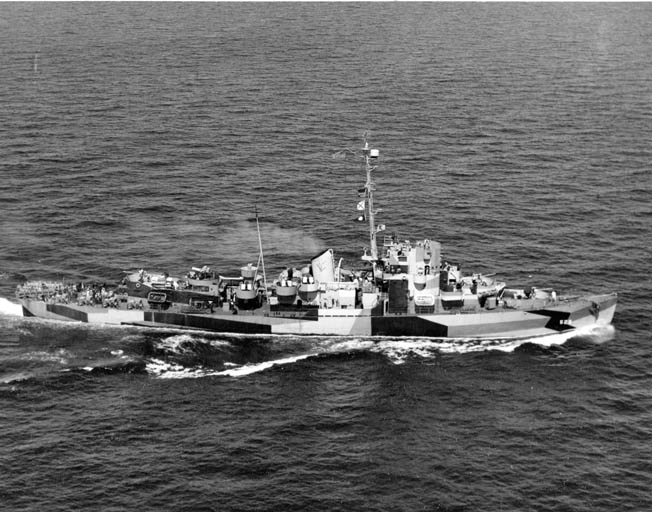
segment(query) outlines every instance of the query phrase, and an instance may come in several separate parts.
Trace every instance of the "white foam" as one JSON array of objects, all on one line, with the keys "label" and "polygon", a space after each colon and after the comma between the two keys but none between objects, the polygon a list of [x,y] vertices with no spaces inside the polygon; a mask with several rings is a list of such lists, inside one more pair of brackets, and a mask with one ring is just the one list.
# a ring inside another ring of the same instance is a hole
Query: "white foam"
[{"label": "white foam", "polygon": [[250,364],[235,368],[217,372],[216,375],[226,375],[236,377],[247,375],[265,370],[273,366],[290,364],[315,355],[316,354],[302,354],[304,355],[295,356],[254,364]]},{"label": "white foam", "polygon": [[186,354],[194,352],[192,348],[196,343],[202,343],[217,347],[230,345],[230,342],[223,340],[216,339],[214,340],[196,336],[196,334],[188,333],[180,333],[160,340],[159,347],[178,354]]},{"label": "white foam", "polygon": [[10,384],[14,382],[18,382],[27,380],[32,377],[30,374],[23,372],[16,372],[14,373],[6,374],[0,378],[0,384]]},{"label": "white foam", "polygon": [[333,354],[340,353],[347,353],[367,350],[371,350],[377,344],[371,339],[362,339],[355,338],[351,339],[331,339],[327,342],[320,344],[324,354],[325,353]]},{"label": "white foam", "polygon": [[[168,363],[164,361],[156,359],[152,359],[146,366],[147,372],[160,378],[169,379],[194,378],[213,376],[222,376],[239,377],[263,371],[274,366],[290,364],[303,359],[313,356],[315,354],[302,354],[302,355],[290,357],[253,364],[249,364],[219,371],[215,370],[209,370],[201,367],[187,368],[175,363]],[[232,362],[224,365],[235,366]]]},{"label": "white foam", "polygon": [[615,327],[610,324],[604,325],[594,326],[589,329],[588,337],[590,337],[591,341],[597,344],[601,344],[614,339],[616,331]]},{"label": "white foam", "polygon": [[189,343],[194,343],[195,339],[189,334],[182,334],[175,335],[162,339],[158,343],[159,347],[175,353],[186,353],[189,351],[182,345]]},{"label": "white foam", "polygon": [[149,363],[146,364],[146,372],[159,378],[168,379],[197,378],[220,374],[220,372],[205,369],[201,367],[187,368],[179,364],[171,363],[158,359],[151,359]]},{"label": "white foam", "polygon": [[146,365],[146,369],[148,373],[153,374],[159,376],[163,376],[168,372],[180,372],[186,369],[181,365],[176,364],[157,359],[151,359]]},{"label": "white foam", "polygon": [[461,354],[493,350],[505,352],[512,352],[520,346],[526,343],[530,343],[545,347],[564,344],[570,339],[578,337],[587,337],[596,343],[602,343],[614,338],[615,329],[610,325],[594,325],[563,333],[513,339],[470,338],[462,339],[395,339],[379,340],[370,350],[382,354],[395,364],[404,364],[410,355],[426,359],[434,357],[441,353],[456,353]]},{"label": "white foam", "polygon": [[65,349],[60,349],[55,352],[37,351],[29,352],[22,356],[31,361],[48,362],[54,362],[66,365],[71,354]]},{"label": "white foam", "polygon": [[0,314],[12,316],[23,316],[23,310],[22,305],[14,303],[10,301],[5,298],[0,297]]},{"label": "white foam", "polygon": [[393,364],[403,364],[407,359],[411,355],[426,359],[433,357],[448,344],[440,341],[439,343],[426,339],[412,339],[410,340],[388,340],[380,341],[371,348],[372,352],[381,354],[388,358]]}]

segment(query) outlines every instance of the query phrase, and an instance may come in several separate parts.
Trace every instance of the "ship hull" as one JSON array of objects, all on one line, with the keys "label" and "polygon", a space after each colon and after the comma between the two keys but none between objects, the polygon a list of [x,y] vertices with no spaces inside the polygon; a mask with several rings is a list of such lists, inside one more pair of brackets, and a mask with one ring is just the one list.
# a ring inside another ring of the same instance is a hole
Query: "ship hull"
[{"label": "ship hull", "polygon": [[412,315],[405,314],[374,316],[371,310],[359,309],[323,310],[319,309],[296,312],[270,311],[248,311],[235,314],[222,310],[198,313],[152,310],[130,310],[68,304],[52,304],[37,300],[22,300],[24,315],[57,320],[113,325],[122,324],[195,329],[225,333],[366,336],[457,338],[478,338],[482,337],[511,338],[552,334],[589,326],[610,324],[613,317],[617,299],[616,294],[589,296],[571,301],[564,301],[553,307],[537,311],[503,310],[485,311],[477,313]]}]

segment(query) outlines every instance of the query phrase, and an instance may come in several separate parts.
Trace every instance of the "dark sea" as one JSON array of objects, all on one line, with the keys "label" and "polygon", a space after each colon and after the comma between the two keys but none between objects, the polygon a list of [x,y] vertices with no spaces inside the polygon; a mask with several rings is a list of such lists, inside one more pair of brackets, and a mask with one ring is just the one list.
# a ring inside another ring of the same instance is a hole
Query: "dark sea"
[{"label": "dark sea", "polygon": [[381,155],[376,176],[378,221],[405,238],[425,237],[442,241],[444,257],[470,271],[493,273],[512,285],[553,286],[561,292],[619,292],[614,325],[583,335],[524,341],[493,348],[461,340],[222,335],[204,332],[97,326],[21,318],[5,299],[0,317],[0,509],[8,511],[593,511],[652,510],[652,266],[652,3],[596,3],[0,3],[0,296],[13,300],[16,285],[27,279],[112,282],[139,268],[183,274],[192,266],[208,265],[228,276],[259,257],[254,210],[259,212],[266,269],[271,276],[330,247],[345,266],[356,267],[367,240],[365,226],[356,222],[357,191],[365,182],[358,151],[364,134]]}]

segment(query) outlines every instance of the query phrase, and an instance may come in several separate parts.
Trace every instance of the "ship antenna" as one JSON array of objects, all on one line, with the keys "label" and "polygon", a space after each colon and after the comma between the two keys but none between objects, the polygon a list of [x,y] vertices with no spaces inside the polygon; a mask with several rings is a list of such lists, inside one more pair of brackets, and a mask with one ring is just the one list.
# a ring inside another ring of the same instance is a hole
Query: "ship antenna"
[{"label": "ship antenna", "polygon": [[366,182],[365,186],[367,202],[367,208],[369,220],[369,227],[371,259],[374,263],[378,260],[378,253],[376,237],[377,233],[375,223],[375,213],[373,199],[373,194],[374,184],[371,177],[371,172],[376,169],[375,162],[379,155],[378,149],[370,149],[367,140],[367,132],[363,135],[364,142],[363,155],[365,162],[366,178]]},{"label": "ship antenna", "polygon": [[258,216],[257,205],[255,207],[255,215],[259,245],[259,261],[262,265],[264,286],[265,290],[265,296],[269,304],[269,299],[265,268],[264,261],[262,242],[261,238],[259,220]]}]

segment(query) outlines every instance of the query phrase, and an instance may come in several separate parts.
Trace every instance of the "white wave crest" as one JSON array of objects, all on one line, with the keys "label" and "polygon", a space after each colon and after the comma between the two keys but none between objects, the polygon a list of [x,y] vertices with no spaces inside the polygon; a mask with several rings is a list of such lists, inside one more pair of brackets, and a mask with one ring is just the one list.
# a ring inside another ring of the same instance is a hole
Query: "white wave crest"
[{"label": "white wave crest", "polygon": [[71,355],[67,350],[63,349],[59,349],[54,352],[39,351],[35,351],[26,353],[23,357],[29,361],[50,362],[58,363],[66,366]]},{"label": "white wave crest", "polygon": [[180,378],[205,376],[205,372],[200,369],[187,368],[179,364],[171,363],[158,359],[151,359],[146,365],[146,370],[148,374],[151,374],[161,378]]},{"label": "white wave crest", "polygon": [[171,363],[157,359],[152,359],[146,366],[147,372],[159,378],[170,379],[195,378],[214,376],[222,376],[239,377],[263,371],[274,366],[290,364],[303,359],[313,356],[315,354],[301,354],[303,355],[294,356],[268,361],[240,366],[235,365],[232,363],[226,363],[225,366],[237,366],[224,370],[211,370],[200,367],[196,367],[188,368],[176,363]]},{"label": "white wave crest", "polygon": [[275,360],[268,361],[260,363],[246,365],[231,369],[221,371],[216,373],[218,375],[226,375],[236,377],[247,375],[265,370],[273,366],[290,364],[307,358],[312,356],[315,354],[302,354],[304,355],[293,356]]},{"label": "white wave crest", "polygon": [[216,347],[230,345],[230,342],[224,340],[214,339],[209,339],[197,336],[191,333],[184,333],[167,337],[158,342],[158,347],[173,353],[182,355],[193,353],[193,347],[199,343],[207,344]]},{"label": "white wave crest", "polygon": [[320,344],[320,349],[319,353],[332,354],[357,352],[361,351],[372,350],[376,344],[373,339],[361,339],[357,338],[347,339],[337,339],[329,339]]},{"label": "white wave crest", "polygon": [[614,338],[615,330],[612,325],[595,325],[563,333],[513,339],[471,338],[463,339],[401,339],[379,340],[370,350],[384,355],[395,364],[404,364],[409,357],[413,356],[426,359],[435,357],[442,353],[456,353],[461,354],[493,350],[505,352],[512,352],[523,344],[530,343],[545,347],[557,345],[562,345],[572,338],[585,337],[596,343],[603,343]]},{"label": "white wave crest", "polygon": [[187,345],[195,342],[195,338],[194,338],[189,334],[178,334],[161,339],[158,343],[158,348],[160,348],[173,353],[182,354],[189,352]]},{"label": "white wave crest", "polygon": [[0,384],[11,384],[11,383],[24,381],[29,379],[33,376],[29,373],[25,372],[13,372],[15,373],[10,373],[0,376]]}]

